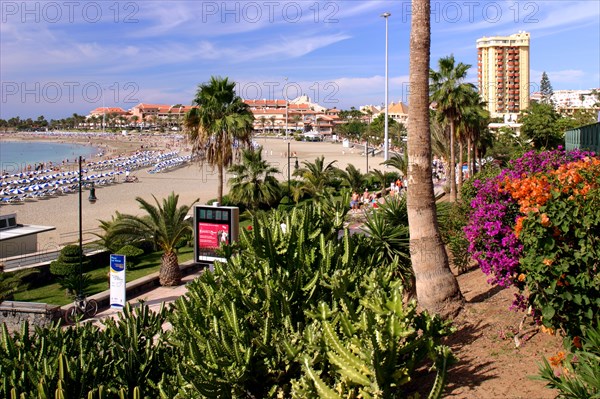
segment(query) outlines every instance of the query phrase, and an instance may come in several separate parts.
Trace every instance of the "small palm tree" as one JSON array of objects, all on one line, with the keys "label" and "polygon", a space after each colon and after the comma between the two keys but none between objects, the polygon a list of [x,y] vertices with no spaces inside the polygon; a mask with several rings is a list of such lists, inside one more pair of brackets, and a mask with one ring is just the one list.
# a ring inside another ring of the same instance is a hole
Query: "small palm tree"
[{"label": "small palm tree", "polygon": [[301,177],[302,181],[299,192],[308,194],[314,198],[318,199],[326,192],[339,170],[338,168],[334,166],[337,161],[333,161],[326,164],[322,155],[313,162],[303,161],[304,167],[297,169],[293,175]]},{"label": "small palm tree", "polygon": [[293,123],[294,121],[295,131],[297,131],[298,130],[298,126],[302,118],[300,115],[294,115],[292,118]]},{"label": "small palm tree", "polygon": [[409,237],[408,220],[406,202],[406,197],[392,197],[383,204],[381,204],[377,212],[367,214],[367,218],[364,224],[363,229],[368,237],[369,247],[373,249],[373,256],[376,258],[373,264],[391,264],[397,261],[398,269],[398,273],[406,289],[412,292],[414,290],[413,283],[413,272],[411,268],[411,260],[409,248]]},{"label": "small palm tree", "polygon": [[272,205],[279,199],[280,193],[280,187],[278,181],[273,175],[279,173],[278,169],[271,166],[267,161],[262,158],[262,149],[264,148],[260,147],[255,150],[251,148],[243,150],[241,160],[241,164],[237,164],[230,167],[228,173],[235,175],[228,180],[231,187],[229,195],[233,201],[243,204],[252,209],[256,209],[262,205]]},{"label": "small palm tree", "polygon": [[379,184],[382,193],[384,193],[387,187],[387,179],[388,177],[385,172],[381,171],[382,170],[375,169],[370,172],[370,173],[375,179]]},{"label": "small palm tree", "polygon": [[134,242],[142,240],[151,240],[163,251],[162,260],[159,276],[161,286],[174,286],[181,283],[181,273],[178,262],[176,245],[183,237],[192,232],[192,225],[185,219],[192,205],[186,205],[178,207],[178,195],[171,193],[167,198],[163,199],[162,206],[153,195],[156,206],[139,197],[135,200],[140,204],[140,208],[148,214],[141,217],[132,215],[122,214],[116,220],[111,229],[112,237],[118,237],[130,242]]},{"label": "small palm tree", "polygon": [[349,164],[344,171],[340,170],[340,176],[342,180],[344,185],[348,186],[353,191],[360,192],[364,188],[366,180],[364,175],[352,164]]},{"label": "small palm tree", "polygon": [[260,122],[262,130],[262,134],[265,134],[266,117],[265,116],[261,116],[259,120],[260,120]]},{"label": "small palm tree", "polygon": [[0,302],[12,299],[13,294],[19,291],[26,290],[29,284],[24,282],[24,278],[32,274],[39,272],[39,270],[35,269],[28,269],[12,272],[3,272],[4,267],[2,263],[0,263]]},{"label": "small palm tree", "polygon": [[393,167],[400,171],[403,176],[407,176],[408,164],[408,157],[405,144],[404,146],[404,150],[403,154],[394,153],[388,160],[383,162],[384,165],[392,166]]}]

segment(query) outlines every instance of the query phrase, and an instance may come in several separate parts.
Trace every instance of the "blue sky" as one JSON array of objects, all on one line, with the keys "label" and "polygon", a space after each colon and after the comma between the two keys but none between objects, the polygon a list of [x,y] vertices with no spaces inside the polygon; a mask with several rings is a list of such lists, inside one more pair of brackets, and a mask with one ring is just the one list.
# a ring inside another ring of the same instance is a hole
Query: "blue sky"
[{"label": "blue sky", "polygon": [[[227,76],[238,83],[238,94],[248,98],[280,98],[306,94],[324,106],[345,109],[366,104],[383,104],[384,95],[385,20],[379,14],[389,11],[389,51],[390,101],[407,101],[410,18],[410,1],[113,1],[1,1],[0,48],[0,118],[7,119],[14,116],[29,117],[64,118],[74,113],[85,114],[98,106],[118,106],[128,109],[138,103],[190,104],[198,84],[207,81],[211,75]],[[600,0],[572,1],[444,1],[432,1],[432,67],[442,57],[453,53],[458,61],[473,65],[468,78],[475,83],[477,73],[475,41],[482,36],[508,35],[523,30],[531,33],[531,84],[538,84],[543,71],[547,72],[554,89],[587,89],[600,86]]]}]

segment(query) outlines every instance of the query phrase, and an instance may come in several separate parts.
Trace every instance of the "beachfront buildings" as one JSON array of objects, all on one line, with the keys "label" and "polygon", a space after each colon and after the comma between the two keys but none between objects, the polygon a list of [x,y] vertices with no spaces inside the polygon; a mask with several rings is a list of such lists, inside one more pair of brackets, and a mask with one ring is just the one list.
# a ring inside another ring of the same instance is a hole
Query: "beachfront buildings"
[{"label": "beachfront buildings", "polygon": [[476,45],[478,53],[478,89],[483,101],[487,102],[487,108],[492,117],[503,117],[508,114],[516,114],[529,107],[530,55],[530,34],[522,31],[509,36],[502,36],[484,37],[477,40]]},{"label": "beachfront buildings", "polygon": [[[316,103],[311,102],[307,96],[301,96],[293,100],[277,99],[273,100],[259,99],[243,100],[249,107],[255,117],[254,126],[255,133],[282,134],[292,134],[298,132],[329,136],[335,133],[336,126],[343,122],[340,118],[338,108],[328,109]],[[140,103],[126,111],[120,108],[112,107],[102,107],[92,110],[86,119],[86,127],[97,128],[101,126],[104,119],[104,125],[109,127],[178,130],[181,128],[185,115],[193,106]]]},{"label": "beachfront buildings", "polygon": [[571,116],[578,110],[590,110],[596,113],[600,110],[600,88],[587,90],[558,90],[554,91],[551,100],[557,112],[564,116]]},{"label": "beachfront buildings", "polygon": [[182,125],[185,115],[192,107],[179,104],[174,105],[160,104],[153,104],[141,103],[131,108],[131,119],[133,122],[142,126],[151,126],[155,127],[160,126],[170,128],[178,128]]},{"label": "beachfront buildings", "polygon": [[388,108],[388,116],[397,122],[401,123],[407,126],[408,120],[408,106],[402,102],[394,103],[393,101]]},{"label": "beachfront buildings", "polygon": [[86,125],[96,128],[101,125],[112,127],[153,128],[179,129],[183,121],[185,115],[192,107],[179,104],[175,105],[161,104],[154,104],[140,103],[126,111],[121,108],[115,107],[100,107],[92,110],[86,118]]},{"label": "beachfront buildings", "polygon": [[340,109],[328,109],[310,101],[308,97],[302,96],[296,99],[287,101],[284,99],[268,100],[264,99],[255,99],[243,100],[249,107],[255,117],[254,124],[254,129],[256,133],[291,135],[297,132],[308,133],[327,136],[334,134],[336,125],[342,123],[339,116]]}]

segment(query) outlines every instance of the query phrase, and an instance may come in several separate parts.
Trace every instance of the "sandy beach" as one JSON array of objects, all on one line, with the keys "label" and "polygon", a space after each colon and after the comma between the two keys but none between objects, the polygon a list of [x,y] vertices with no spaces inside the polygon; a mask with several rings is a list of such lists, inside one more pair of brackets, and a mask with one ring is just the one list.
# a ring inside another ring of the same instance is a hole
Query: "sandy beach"
[{"label": "sandy beach", "polygon": [[[206,165],[190,164],[169,172],[150,174],[145,170],[139,170],[132,173],[140,180],[136,183],[123,183],[123,178],[116,184],[96,188],[97,203],[92,204],[87,201],[89,191],[83,191],[82,220],[84,241],[95,239],[94,233],[100,233],[98,220],[110,220],[116,211],[132,214],[141,214],[135,198],[139,196],[147,200],[152,200],[153,195],[160,201],[172,192],[179,194],[179,204],[190,204],[197,199],[202,204],[217,198],[217,174]],[[74,193],[67,195],[18,204],[0,205],[0,214],[17,213],[17,223],[49,226],[54,226],[56,230],[41,234],[38,238],[38,250],[43,251],[58,248],[78,240],[78,195]],[[301,166],[303,161],[312,161],[323,154],[326,162],[337,161],[336,166],[343,169],[349,164],[353,164],[364,173],[366,169],[366,161],[361,148],[343,148],[342,143],[290,141],[290,153],[297,156]],[[185,143],[180,143],[181,149],[170,139],[131,135],[123,137],[117,135],[109,140],[104,139],[94,143],[95,138],[91,139],[93,145],[100,144],[106,146],[108,155],[114,156],[132,152],[139,149],[142,144],[147,148],[167,150],[180,149],[185,153]],[[286,181],[288,173],[287,162],[287,141],[276,138],[257,138],[256,142],[263,147],[263,157],[282,172],[276,177],[281,181]],[[380,155],[369,159],[370,170],[384,168],[380,164],[384,158]],[[291,158],[292,173],[295,158]],[[58,140],[67,141],[63,136]],[[6,133],[3,138],[8,140]]]}]

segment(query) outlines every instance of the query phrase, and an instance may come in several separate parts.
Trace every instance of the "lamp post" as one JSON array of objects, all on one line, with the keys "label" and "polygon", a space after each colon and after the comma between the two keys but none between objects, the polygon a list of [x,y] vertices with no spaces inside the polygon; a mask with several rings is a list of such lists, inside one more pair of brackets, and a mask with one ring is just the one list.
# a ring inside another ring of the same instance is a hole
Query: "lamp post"
[{"label": "lamp post", "polygon": [[287,90],[286,92],[288,78],[286,77],[284,78],[285,82],[284,87],[282,92],[285,102],[286,107],[285,120],[285,138],[287,142],[288,140],[288,116],[289,102],[287,96]]},{"label": "lamp post", "polygon": [[388,124],[388,67],[388,18],[392,13],[386,12],[381,15],[385,20],[385,110],[384,133],[384,161],[388,161],[389,149]]},{"label": "lamp post", "polygon": [[365,152],[366,156],[366,173],[369,173],[368,155],[369,150],[368,147],[368,141],[369,143],[368,138],[370,137],[366,136]]},{"label": "lamp post", "polygon": [[[83,282],[82,275],[83,277],[83,261],[82,226],[82,172],[83,174],[82,165],[82,156],[79,156],[78,163],[79,168],[78,191],[79,213],[79,248],[80,252],[79,261],[79,272],[78,291],[77,296],[82,298],[83,290],[82,284]],[[97,199],[95,195],[95,190],[93,182],[88,199],[91,204],[95,203]]]},{"label": "lamp post", "polygon": [[296,171],[299,167],[298,157],[296,156],[291,156],[290,153],[290,142],[288,142],[287,154],[288,154],[287,158],[288,174],[288,192],[292,191],[291,190],[291,176],[290,172],[291,172],[290,164],[290,160],[291,158],[295,158],[295,162],[294,167]]}]

